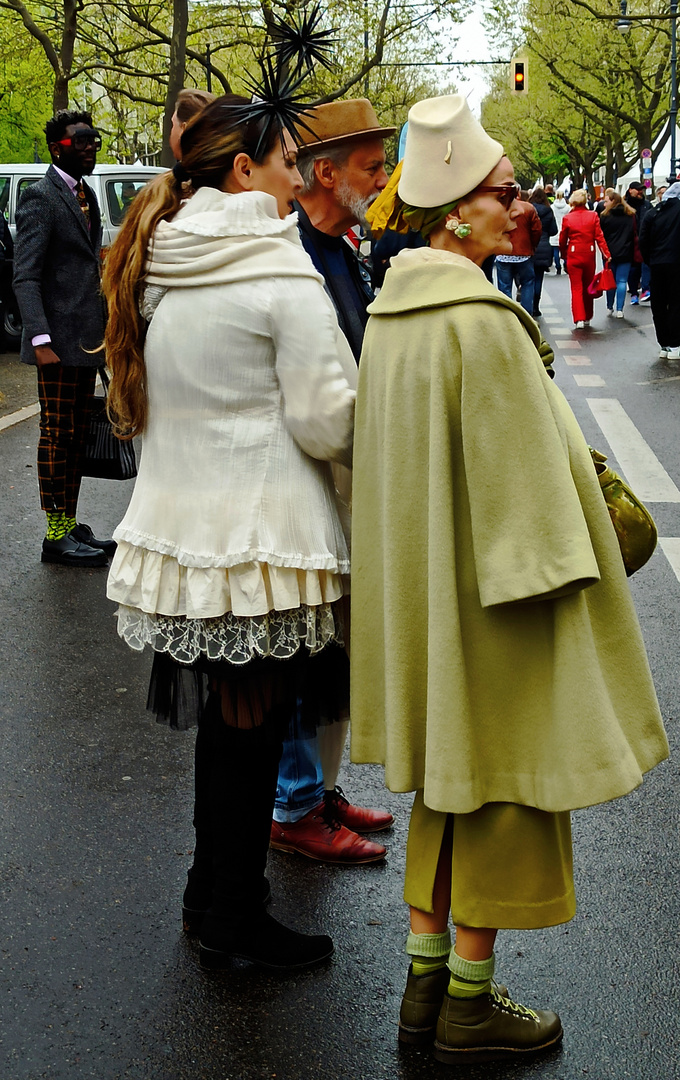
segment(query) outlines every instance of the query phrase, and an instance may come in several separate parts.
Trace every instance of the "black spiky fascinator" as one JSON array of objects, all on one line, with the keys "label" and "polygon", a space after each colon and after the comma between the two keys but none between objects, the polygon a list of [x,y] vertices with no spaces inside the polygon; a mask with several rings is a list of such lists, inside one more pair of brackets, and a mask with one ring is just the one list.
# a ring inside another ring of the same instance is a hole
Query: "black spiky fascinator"
[{"label": "black spiky fascinator", "polygon": [[248,76],[245,82],[247,92],[253,96],[248,104],[236,107],[237,116],[236,124],[256,123],[262,125],[254,153],[257,159],[270,141],[273,125],[277,127],[283,141],[283,129],[289,130],[297,146],[303,142],[300,129],[316,135],[304,118],[311,108],[297,92],[317,61],[330,70],[332,63],[330,53],[336,40],[334,29],[326,31],[317,29],[321,16],[321,6],[316,4],[300,21],[293,20],[291,25],[277,19],[274,28],[275,39],[271,44],[272,51],[260,63],[260,78]]},{"label": "black spiky fascinator", "polygon": [[329,70],[333,68],[332,51],[337,43],[336,31],[317,29],[322,15],[320,4],[315,4],[309,13],[305,12],[300,21],[291,20],[291,25],[278,18],[274,22],[274,48],[283,65],[295,61],[295,74],[311,71],[316,62]]}]

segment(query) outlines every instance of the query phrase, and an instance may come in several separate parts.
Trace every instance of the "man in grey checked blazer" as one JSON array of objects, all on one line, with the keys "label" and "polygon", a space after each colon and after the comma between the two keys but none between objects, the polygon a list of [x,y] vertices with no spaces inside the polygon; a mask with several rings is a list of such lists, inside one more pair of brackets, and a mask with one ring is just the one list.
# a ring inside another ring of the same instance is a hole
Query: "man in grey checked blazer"
[{"label": "man in grey checked blazer", "polygon": [[41,409],[38,473],[42,507],[47,515],[47,533],[42,546],[42,561],[74,566],[103,566],[116,546],[112,540],[97,540],[88,525],[78,524],[76,516],[84,449],[97,368],[103,361],[102,354],[90,352],[102,344],[106,314],[100,288],[101,215],[95,194],[82,178],[93,170],[101,140],[88,112],[60,111],[47,123],[45,131],[52,162],[44,178],[25,189],[17,210],[14,267],[14,288],[23,321],[21,358],[24,363],[36,365]]}]

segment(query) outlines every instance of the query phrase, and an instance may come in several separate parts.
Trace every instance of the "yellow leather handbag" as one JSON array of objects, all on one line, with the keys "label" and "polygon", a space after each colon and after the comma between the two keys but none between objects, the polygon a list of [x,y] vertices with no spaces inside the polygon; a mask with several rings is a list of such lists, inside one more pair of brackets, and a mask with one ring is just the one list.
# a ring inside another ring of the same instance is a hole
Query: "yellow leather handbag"
[{"label": "yellow leather handbag", "polygon": [[590,451],[599,481],[619,543],[626,573],[630,576],[639,569],[649,560],[655,549],[658,537],[656,525],[649,511],[620,476],[605,464],[607,457],[590,447]]}]

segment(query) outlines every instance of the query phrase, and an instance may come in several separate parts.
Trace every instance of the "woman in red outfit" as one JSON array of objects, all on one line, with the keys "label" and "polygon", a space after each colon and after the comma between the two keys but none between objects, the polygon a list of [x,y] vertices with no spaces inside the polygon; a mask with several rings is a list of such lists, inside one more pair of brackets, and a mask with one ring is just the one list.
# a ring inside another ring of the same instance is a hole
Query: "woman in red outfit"
[{"label": "woman in red outfit", "polygon": [[605,261],[609,261],[610,256],[597,213],[587,208],[587,193],[583,190],[575,190],[569,200],[571,210],[563,219],[559,242],[562,259],[566,261],[570,281],[572,312],[575,326],[578,330],[589,325],[593,314],[593,298],[587,291],[596,271],[595,244],[599,247]]}]

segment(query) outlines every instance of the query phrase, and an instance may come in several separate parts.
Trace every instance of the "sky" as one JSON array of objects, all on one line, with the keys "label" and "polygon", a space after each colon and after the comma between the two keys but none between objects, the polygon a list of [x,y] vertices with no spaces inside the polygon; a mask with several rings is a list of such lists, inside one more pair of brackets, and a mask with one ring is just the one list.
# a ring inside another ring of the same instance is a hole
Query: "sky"
[{"label": "sky", "polygon": [[[479,7],[476,13],[472,14],[461,24],[457,34],[460,43],[453,49],[453,60],[486,60],[492,58],[483,28],[480,23]],[[466,96],[473,112],[479,117],[482,99],[487,92],[487,85],[483,74],[491,70],[485,66],[477,67],[472,66],[467,68],[451,68],[452,77],[457,84],[458,91]]]}]

